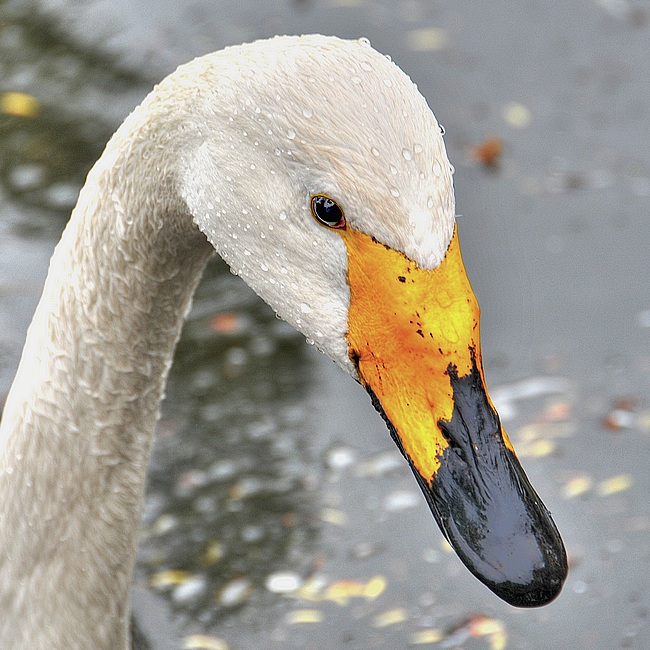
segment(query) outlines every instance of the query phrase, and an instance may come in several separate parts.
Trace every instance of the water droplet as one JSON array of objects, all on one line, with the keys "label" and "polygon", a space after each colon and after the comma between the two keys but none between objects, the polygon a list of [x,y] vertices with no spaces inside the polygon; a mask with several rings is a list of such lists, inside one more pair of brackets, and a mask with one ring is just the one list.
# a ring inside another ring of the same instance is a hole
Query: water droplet
[{"label": "water droplet", "polygon": [[265,263],[261,263],[260,267],[263,272],[267,272],[269,271],[269,267]]},{"label": "water droplet", "polygon": [[419,178],[422,180],[424,180],[426,177],[425,173],[422,171],[420,171],[419,174]]},{"label": "water droplet", "polygon": [[427,200],[427,206],[429,209],[433,208],[434,204],[434,201],[432,197],[430,195]]},{"label": "water droplet", "polygon": [[370,40],[366,37],[362,37],[358,39],[359,44],[360,44],[366,47],[370,47],[372,45],[371,44]]},{"label": "water droplet", "polygon": [[390,191],[393,196],[395,197],[399,197],[400,195],[400,193],[398,189],[394,187],[391,187]]},{"label": "water droplet", "polygon": [[392,175],[397,175],[398,171],[396,167],[395,166],[391,164],[390,167],[390,171]]},{"label": "water droplet", "polygon": [[291,129],[291,128],[287,130],[287,138],[291,140],[292,140],[297,136],[295,130]]},{"label": "water droplet", "polygon": [[412,152],[408,149],[404,148],[402,151],[402,154],[405,160],[409,161],[412,160]]},{"label": "water droplet", "polygon": [[242,133],[244,137],[247,137],[248,135],[247,131],[243,130]]},{"label": "water droplet", "polygon": [[373,147],[372,146],[371,151],[374,156],[379,156],[380,154],[379,150],[375,147]]},{"label": "water droplet", "polygon": [[423,152],[423,147],[418,143],[417,142],[414,146],[414,152],[415,154],[419,154]]},{"label": "water droplet", "polygon": [[366,61],[362,61],[360,64],[360,66],[363,70],[368,71],[372,71],[373,69],[372,65],[368,62]]},{"label": "water droplet", "polygon": [[389,79],[384,79],[384,84],[385,86],[390,88],[393,85],[391,80]]},{"label": "water droplet", "polygon": [[300,309],[303,314],[307,314],[312,312],[312,308],[307,304],[305,303],[301,303],[300,305]]},{"label": "water droplet", "polygon": [[438,161],[435,161],[432,168],[433,173],[436,178],[440,177],[441,173],[442,172],[441,167]]},{"label": "water droplet", "polygon": [[251,252],[247,249],[244,249],[244,255],[247,256],[251,256]]},{"label": "water droplet", "polygon": [[313,116],[313,112],[311,108],[303,108],[302,113],[304,117],[309,119],[310,118]]},{"label": "water droplet", "polygon": [[444,136],[446,131],[445,130],[444,126],[441,124],[439,124],[440,133]]},{"label": "water droplet", "polygon": [[392,59],[390,55],[389,54],[385,54],[384,56],[388,61],[392,61]]},{"label": "water droplet", "polygon": [[250,164],[250,169],[253,170],[257,169],[256,168],[256,165],[253,163]]},{"label": "water droplet", "polygon": [[351,77],[351,79],[352,83],[357,85],[361,83],[361,79],[359,76],[355,75]]},{"label": "water droplet", "polygon": [[287,215],[286,211],[281,211],[279,215],[279,219],[283,221],[286,220],[288,215]]},{"label": "water droplet", "polygon": [[452,176],[455,172],[455,168],[452,163],[451,165],[450,163],[449,169]]},{"label": "water droplet", "polygon": [[274,153],[276,156],[280,156],[282,153],[281,149],[277,148],[274,149]]},{"label": "water droplet", "polygon": [[208,210],[212,210],[214,209],[214,205],[210,202],[208,202],[207,205]]}]

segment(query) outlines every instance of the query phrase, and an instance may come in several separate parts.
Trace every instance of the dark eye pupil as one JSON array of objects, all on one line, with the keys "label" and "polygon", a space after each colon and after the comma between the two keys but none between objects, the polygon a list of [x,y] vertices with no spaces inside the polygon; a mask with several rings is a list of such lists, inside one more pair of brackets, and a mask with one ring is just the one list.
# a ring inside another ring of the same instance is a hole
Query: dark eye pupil
[{"label": "dark eye pupil", "polygon": [[330,227],[343,227],[345,223],[343,212],[336,202],[326,196],[318,195],[311,198],[311,209],[315,218],[323,224]]}]

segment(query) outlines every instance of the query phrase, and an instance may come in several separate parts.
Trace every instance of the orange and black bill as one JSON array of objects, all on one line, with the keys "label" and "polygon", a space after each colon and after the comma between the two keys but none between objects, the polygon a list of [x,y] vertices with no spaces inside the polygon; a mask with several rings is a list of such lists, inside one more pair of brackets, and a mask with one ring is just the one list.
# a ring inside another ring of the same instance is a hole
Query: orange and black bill
[{"label": "orange and black bill", "polygon": [[341,233],[347,246],[350,299],[348,342],[350,357],[377,410],[384,418],[397,445],[409,463],[442,532],[468,569],[496,594],[513,606],[528,607],[541,606],[553,600],[559,593],[567,574],[567,560],[563,542],[550,514],[528,480],[486,391],[481,359],[478,305],[464,270],[456,230],[441,266],[428,272],[403,255],[350,228]]}]

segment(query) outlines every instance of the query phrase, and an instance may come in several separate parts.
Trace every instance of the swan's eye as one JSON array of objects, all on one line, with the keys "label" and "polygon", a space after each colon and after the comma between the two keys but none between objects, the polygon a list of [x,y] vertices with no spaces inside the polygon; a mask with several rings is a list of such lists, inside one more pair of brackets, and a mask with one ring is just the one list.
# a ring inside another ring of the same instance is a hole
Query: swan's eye
[{"label": "swan's eye", "polygon": [[321,224],[330,228],[341,229],[346,228],[346,222],[344,213],[341,207],[332,199],[324,195],[319,194],[311,197],[310,207],[313,217]]}]

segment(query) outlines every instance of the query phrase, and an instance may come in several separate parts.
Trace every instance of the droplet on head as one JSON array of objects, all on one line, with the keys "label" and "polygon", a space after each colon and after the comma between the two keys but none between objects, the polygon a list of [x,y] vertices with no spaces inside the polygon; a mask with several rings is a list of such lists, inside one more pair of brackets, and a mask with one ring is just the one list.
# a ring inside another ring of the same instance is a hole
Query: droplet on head
[{"label": "droplet on head", "polygon": [[402,154],[405,160],[409,161],[412,160],[412,153],[409,149],[405,148],[402,150]]}]

